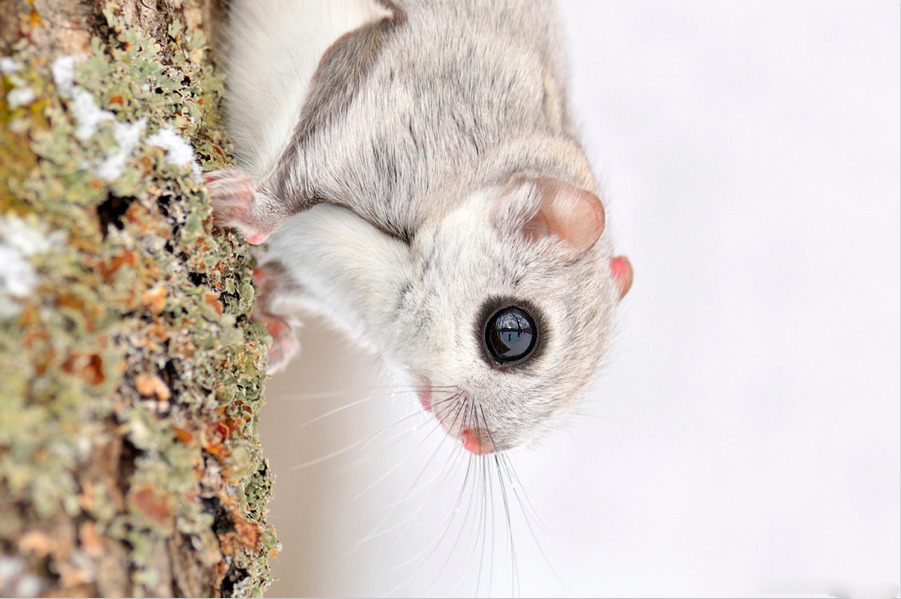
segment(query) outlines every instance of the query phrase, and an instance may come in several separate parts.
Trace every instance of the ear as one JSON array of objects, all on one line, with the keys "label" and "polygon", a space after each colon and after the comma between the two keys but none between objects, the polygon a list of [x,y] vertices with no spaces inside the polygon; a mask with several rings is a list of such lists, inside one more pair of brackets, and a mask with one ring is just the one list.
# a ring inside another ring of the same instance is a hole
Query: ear
[{"label": "ear", "polygon": [[600,199],[592,193],[553,179],[536,179],[535,184],[540,198],[537,212],[522,225],[522,231],[526,238],[534,242],[551,234],[567,243],[579,257],[593,247],[604,230],[605,224],[605,212]]},{"label": "ear", "polygon": [[616,280],[619,290],[619,298],[622,299],[632,286],[633,276],[633,269],[627,257],[623,256],[618,256],[611,259],[610,264],[610,269],[612,277]]}]

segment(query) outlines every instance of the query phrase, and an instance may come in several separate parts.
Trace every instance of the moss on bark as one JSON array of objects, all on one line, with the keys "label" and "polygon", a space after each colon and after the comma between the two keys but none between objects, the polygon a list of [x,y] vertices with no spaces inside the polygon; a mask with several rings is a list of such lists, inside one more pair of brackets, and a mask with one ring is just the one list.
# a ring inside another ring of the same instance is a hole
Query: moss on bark
[{"label": "moss on bark", "polygon": [[0,594],[88,596],[198,595],[259,596],[270,581],[268,561],[279,547],[265,516],[272,480],[256,434],[269,338],[261,325],[249,321],[254,292],[248,249],[236,235],[213,229],[200,171],[223,167],[230,156],[218,113],[221,83],[211,65],[203,31],[208,7],[199,0],[163,0],[151,4],[128,0],[43,4],[38,0],[5,0],[0,13],[0,355]]}]

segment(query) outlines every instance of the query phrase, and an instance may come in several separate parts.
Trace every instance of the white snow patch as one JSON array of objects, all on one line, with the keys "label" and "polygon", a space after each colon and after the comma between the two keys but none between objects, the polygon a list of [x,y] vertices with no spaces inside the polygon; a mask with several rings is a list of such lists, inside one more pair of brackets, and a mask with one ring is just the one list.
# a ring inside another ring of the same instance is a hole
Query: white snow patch
[{"label": "white snow patch", "polygon": [[28,296],[38,283],[38,276],[34,269],[24,256],[0,241],[0,261],[3,265],[0,275],[0,319],[7,319],[18,315],[22,309],[19,300]]},{"label": "white snow patch", "polygon": [[147,139],[147,145],[156,146],[166,150],[165,163],[181,166],[191,166],[192,174],[195,179],[199,181],[201,174],[201,169],[195,158],[195,155],[191,146],[169,126],[163,126],[162,128]]},{"label": "white snow patch", "polygon": [[51,72],[61,95],[69,99],[69,109],[76,122],[75,137],[82,142],[88,142],[105,122],[112,123],[114,137],[117,144],[94,168],[95,174],[102,180],[111,181],[121,176],[129,158],[140,140],[145,128],[146,120],[142,119],[133,123],[125,123],[117,122],[114,113],[99,106],[90,92],[74,83],[74,71],[76,63],[83,57],[77,56],[64,56],[56,59],[51,65]]},{"label": "white snow patch", "polygon": [[91,93],[81,87],[74,87],[72,91],[72,100],[69,106],[76,122],[75,136],[82,142],[88,141],[96,132],[102,122],[114,120],[114,116],[112,112],[100,108],[96,103]]},{"label": "white snow patch", "polygon": [[27,82],[17,73],[22,70],[22,65],[15,60],[9,57],[0,57],[0,73],[6,76],[14,88],[7,93],[6,98],[11,108],[15,108],[32,103],[36,98],[34,91],[27,86]]},{"label": "white snow patch", "polygon": [[111,122],[113,127],[113,134],[117,144],[94,169],[96,175],[103,180],[110,181],[120,177],[131,154],[143,134],[146,120],[142,119],[134,123],[117,123],[114,113],[99,107],[91,93],[74,83],[74,67],[80,56],[64,56],[52,61],[51,70],[55,82],[62,96],[69,98],[69,109],[73,116],[76,124],[75,137],[84,143],[90,140],[104,123]]},{"label": "white snow patch", "polygon": [[16,557],[0,557],[0,580],[8,580],[22,571],[25,565],[21,559]]},{"label": "white snow patch", "polygon": [[39,597],[44,587],[44,584],[41,578],[31,573],[27,573],[20,578],[15,591],[15,595],[21,597]]},{"label": "white snow patch", "polygon": [[27,257],[47,252],[61,245],[65,235],[61,230],[48,234],[46,227],[42,227],[39,221],[31,222],[15,214],[9,213],[0,218],[0,241],[5,244],[16,249],[20,253]]},{"label": "white snow patch", "polygon": [[37,98],[33,90],[27,87],[17,87],[9,92],[7,95],[7,100],[11,109],[30,104]]},{"label": "white snow patch", "polygon": [[22,66],[19,62],[12,58],[3,56],[5,57],[0,57],[0,73],[3,73],[5,75],[10,75],[21,70]]},{"label": "white snow patch", "polygon": [[113,132],[117,145],[97,167],[94,173],[100,178],[107,181],[112,181],[122,175],[128,159],[140,140],[145,128],[146,120],[142,118],[134,123],[125,123],[115,122]]},{"label": "white snow patch", "polygon": [[46,227],[39,227],[14,214],[8,214],[0,219],[0,319],[16,316],[21,310],[20,300],[30,295],[39,282],[38,274],[28,259],[32,256],[46,252],[63,242],[65,235],[61,230],[48,234]]},{"label": "white snow patch", "polygon": [[66,97],[71,96],[74,90],[74,71],[76,62],[83,57],[72,55],[67,56],[61,56],[55,59],[51,64],[50,69],[55,83],[61,94]]},{"label": "white snow patch", "polygon": [[12,596],[21,597],[35,597],[39,596],[44,586],[42,579],[27,571],[27,565],[25,561],[18,557],[0,557],[0,589],[12,592]]},{"label": "white snow patch", "polygon": [[194,155],[193,150],[189,144],[171,128],[167,126],[163,126],[162,128],[147,139],[147,145],[156,146],[166,150],[165,161],[170,164],[185,166],[194,161]]}]

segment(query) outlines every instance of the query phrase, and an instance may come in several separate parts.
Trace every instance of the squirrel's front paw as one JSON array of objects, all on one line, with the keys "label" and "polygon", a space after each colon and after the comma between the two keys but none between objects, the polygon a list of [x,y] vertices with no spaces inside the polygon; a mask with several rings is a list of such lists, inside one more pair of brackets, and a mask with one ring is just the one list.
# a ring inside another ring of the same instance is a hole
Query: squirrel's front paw
[{"label": "squirrel's front paw", "polygon": [[253,274],[258,295],[253,307],[251,318],[254,322],[262,322],[273,341],[268,351],[269,362],[267,372],[272,374],[283,370],[290,359],[299,353],[300,345],[297,335],[301,323],[293,316],[272,313],[268,307],[273,295],[277,294],[277,289],[281,280],[279,273],[269,266],[254,267]]},{"label": "squirrel's front paw", "polygon": [[264,208],[253,183],[246,173],[239,169],[225,169],[205,173],[204,178],[213,210],[213,223],[219,226],[234,228],[240,232],[248,243],[256,245],[265,241],[274,228],[261,217]]},{"label": "squirrel's front paw", "polygon": [[297,335],[298,323],[292,319],[283,318],[269,314],[258,314],[254,315],[256,320],[264,323],[268,332],[274,341],[268,351],[268,373],[273,374],[282,370],[293,357],[299,353],[300,345]]}]

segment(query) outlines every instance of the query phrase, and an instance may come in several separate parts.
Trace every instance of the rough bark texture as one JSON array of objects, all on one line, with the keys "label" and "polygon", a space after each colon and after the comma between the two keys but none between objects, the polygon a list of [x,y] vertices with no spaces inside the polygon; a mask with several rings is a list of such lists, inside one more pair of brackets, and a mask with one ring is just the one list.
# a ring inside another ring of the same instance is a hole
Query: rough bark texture
[{"label": "rough bark texture", "polygon": [[254,292],[249,256],[237,235],[213,229],[200,171],[225,166],[229,154],[218,114],[221,82],[212,69],[207,44],[211,0],[0,0],[0,283],[0,595],[99,596],[259,596],[270,581],[268,561],[279,547],[265,514],[272,478],[256,437],[268,335],[249,318]]}]

